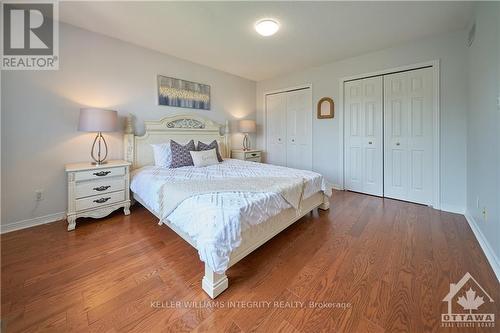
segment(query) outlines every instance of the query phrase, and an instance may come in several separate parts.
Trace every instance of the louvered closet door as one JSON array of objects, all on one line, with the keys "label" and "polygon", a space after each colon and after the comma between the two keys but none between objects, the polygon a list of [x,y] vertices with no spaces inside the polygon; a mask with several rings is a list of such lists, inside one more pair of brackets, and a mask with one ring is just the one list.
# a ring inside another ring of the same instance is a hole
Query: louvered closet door
[{"label": "louvered closet door", "polygon": [[344,91],[345,121],[345,188],[350,190],[379,196],[383,196],[383,129],[382,108],[383,104],[382,83],[382,77],[364,79],[346,82]]},{"label": "louvered closet door", "polygon": [[432,201],[433,135],[433,91],[432,68],[427,68],[384,76],[384,131],[385,135],[384,168],[384,195],[388,197],[429,205]]},{"label": "louvered closet door", "polygon": [[286,97],[287,113],[286,117],[287,121],[287,141],[286,145],[287,149],[286,156],[288,167],[308,170],[312,170],[312,119],[311,96],[311,88],[287,92]]},{"label": "louvered closet door", "polygon": [[266,161],[267,163],[277,165],[286,166],[286,95],[281,94],[266,95],[266,138],[267,142]]}]

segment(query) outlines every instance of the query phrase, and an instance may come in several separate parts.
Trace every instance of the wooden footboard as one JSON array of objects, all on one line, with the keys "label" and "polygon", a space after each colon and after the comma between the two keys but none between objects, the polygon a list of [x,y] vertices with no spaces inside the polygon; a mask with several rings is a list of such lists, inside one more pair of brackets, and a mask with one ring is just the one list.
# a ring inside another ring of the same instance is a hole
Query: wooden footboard
[{"label": "wooden footboard", "polygon": [[[323,198],[325,197],[320,191],[312,196],[304,200],[303,200],[300,211],[298,212],[293,208],[288,208],[277,215],[262,223],[254,226],[242,232],[242,244],[232,253],[229,265],[229,267],[235,264],[263,244],[314,209],[315,208],[319,208],[324,202]],[[328,202],[328,198],[326,196],[326,202]]]},{"label": "wooden footboard", "polygon": [[[329,209],[329,200],[321,191],[312,196],[302,201],[301,209],[297,212],[294,208],[288,208],[277,215],[262,223],[254,226],[242,232],[242,243],[232,254],[230,259],[229,268],[252,252],[295,222],[317,207],[323,210]],[[205,274],[202,280],[202,288],[211,298],[215,298],[221,293],[228,288],[228,280],[226,274],[218,274],[212,271],[212,269],[205,264]],[[195,247],[194,242],[189,236],[170,223],[164,223],[191,245]],[[134,198],[139,202],[157,217],[160,218],[159,214],[146,205],[141,198],[134,194]]]}]

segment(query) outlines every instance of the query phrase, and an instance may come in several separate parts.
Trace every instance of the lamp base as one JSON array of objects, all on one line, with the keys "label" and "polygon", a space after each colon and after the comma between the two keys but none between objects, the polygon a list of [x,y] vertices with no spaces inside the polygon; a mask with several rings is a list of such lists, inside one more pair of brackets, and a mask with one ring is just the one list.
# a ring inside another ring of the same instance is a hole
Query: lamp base
[{"label": "lamp base", "polygon": [[103,161],[99,162],[91,162],[91,165],[99,166],[102,165],[109,163],[106,161]]},{"label": "lamp base", "polygon": [[[108,149],[107,144],[101,132],[98,132],[94,140],[91,150],[91,156],[93,160],[92,165],[101,165],[107,163],[105,161],[108,154]],[[103,146],[104,150],[104,156],[102,156],[101,151],[101,146]],[[96,143],[97,145],[97,158],[95,155],[94,151],[96,148]]]},{"label": "lamp base", "polygon": [[249,151],[250,149],[250,141],[247,133],[244,134],[243,145],[243,151]]}]

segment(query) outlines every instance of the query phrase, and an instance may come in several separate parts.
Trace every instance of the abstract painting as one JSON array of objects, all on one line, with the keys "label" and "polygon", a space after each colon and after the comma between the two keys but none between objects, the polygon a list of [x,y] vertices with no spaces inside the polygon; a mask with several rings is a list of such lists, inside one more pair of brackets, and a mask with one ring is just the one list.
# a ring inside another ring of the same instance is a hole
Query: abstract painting
[{"label": "abstract painting", "polygon": [[159,105],[188,108],[210,110],[210,86],[208,85],[198,83],[175,78],[158,75],[158,99]]}]

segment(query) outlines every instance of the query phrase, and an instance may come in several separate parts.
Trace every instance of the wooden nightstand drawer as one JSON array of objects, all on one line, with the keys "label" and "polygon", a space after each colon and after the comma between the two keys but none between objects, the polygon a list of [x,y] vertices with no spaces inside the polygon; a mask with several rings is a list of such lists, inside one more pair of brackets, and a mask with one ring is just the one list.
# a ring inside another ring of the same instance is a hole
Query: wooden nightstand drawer
[{"label": "wooden nightstand drawer", "polygon": [[259,164],[262,160],[262,151],[258,150],[251,150],[247,151],[239,149],[237,150],[232,150],[231,155],[232,158],[246,161],[259,162]]},{"label": "wooden nightstand drawer", "polygon": [[118,167],[114,168],[102,168],[94,170],[89,170],[78,172],[75,173],[75,180],[77,181],[97,179],[102,179],[108,177],[121,176],[125,175],[125,167]]},{"label": "wooden nightstand drawer", "polygon": [[125,200],[125,191],[120,191],[99,195],[84,198],[76,200],[76,209],[77,211],[89,209],[107,205],[111,204]]},{"label": "wooden nightstand drawer", "polygon": [[257,152],[246,152],[245,155],[245,160],[249,160],[257,158],[260,160],[261,156],[261,152],[259,151],[255,151]]},{"label": "wooden nightstand drawer", "polygon": [[125,189],[125,179],[122,177],[116,177],[114,178],[106,178],[101,180],[81,182],[76,183],[75,194],[77,199],[90,196],[97,195],[102,195],[108,193],[117,191]]}]

